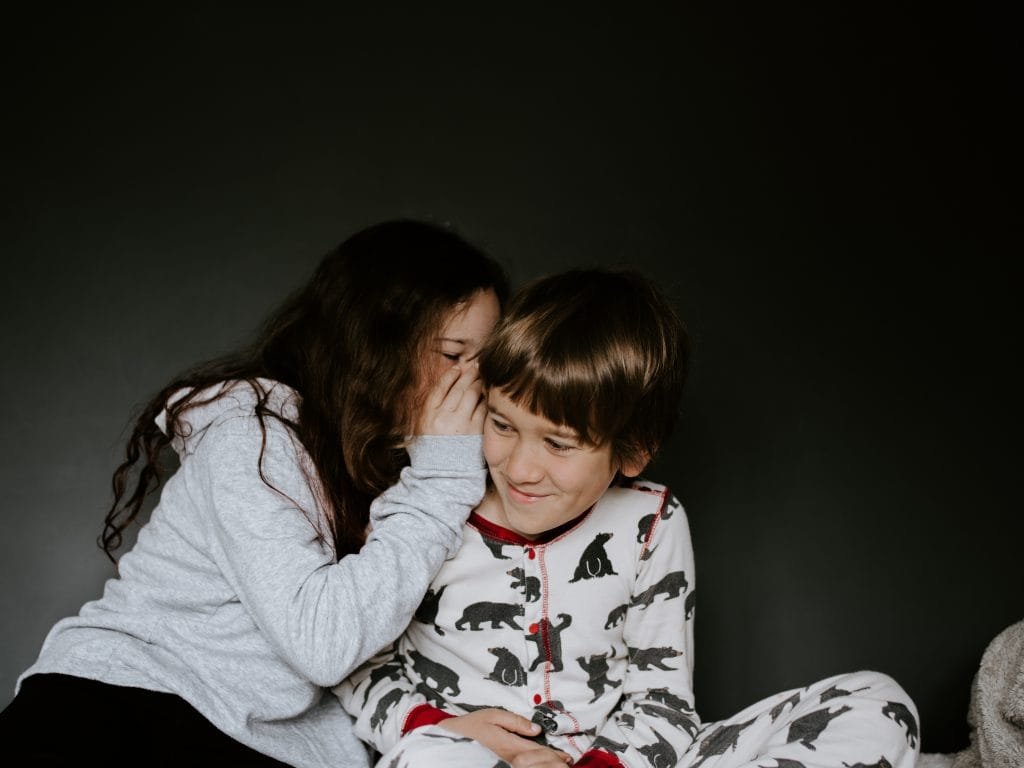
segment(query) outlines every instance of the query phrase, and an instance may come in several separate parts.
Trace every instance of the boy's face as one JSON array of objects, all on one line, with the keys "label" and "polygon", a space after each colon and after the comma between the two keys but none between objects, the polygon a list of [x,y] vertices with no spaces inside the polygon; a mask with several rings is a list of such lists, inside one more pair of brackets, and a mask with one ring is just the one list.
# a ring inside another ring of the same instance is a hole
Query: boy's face
[{"label": "boy's face", "polygon": [[485,501],[481,511],[494,522],[527,538],[532,538],[572,520],[592,506],[608,487],[619,469],[627,476],[635,476],[643,469],[643,465],[616,466],[613,462],[610,442],[598,447],[585,443],[573,430],[555,423],[516,404],[501,390],[491,389],[487,396],[488,414],[484,429],[483,449],[497,496]]}]

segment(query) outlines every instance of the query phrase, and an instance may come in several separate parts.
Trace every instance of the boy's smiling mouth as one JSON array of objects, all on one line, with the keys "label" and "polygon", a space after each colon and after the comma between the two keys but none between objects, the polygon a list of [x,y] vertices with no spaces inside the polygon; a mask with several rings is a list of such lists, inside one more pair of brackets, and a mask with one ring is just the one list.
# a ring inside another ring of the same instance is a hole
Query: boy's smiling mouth
[{"label": "boy's smiling mouth", "polygon": [[521,503],[535,503],[547,497],[550,494],[532,494],[525,491],[521,490],[505,478],[505,481],[509,496],[514,501]]}]

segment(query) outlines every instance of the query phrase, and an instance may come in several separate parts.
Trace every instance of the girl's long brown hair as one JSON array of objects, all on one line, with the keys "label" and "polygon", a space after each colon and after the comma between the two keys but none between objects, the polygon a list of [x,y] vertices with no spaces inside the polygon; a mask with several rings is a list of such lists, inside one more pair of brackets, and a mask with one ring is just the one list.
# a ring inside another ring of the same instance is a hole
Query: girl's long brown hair
[{"label": "girl's long brown hair", "polygon": [[[499,264],[450,230],[425,222],[402,219],[377,224],[359,231],[324,256],[311,280],[268,318],[252,344],[245,349],[199,365],[178,376],[155,395],[137,417],[122,461],[112,477],[114,499],[97,543],[113,562],[127,527],[137,520],[146,497],[158,487],[163,477],[159,458],[174,434],[181,434],[180,415],[188,408],[217,399],[222,393],[213,385],[227,381],[247,381],[259,397],[256,413],[265,431],[265,418],[275,418],[286,424],[311,457],[327,510],[328,532],[322,532],[318,515],[310,517],[320,534],[332,540],[338,558],[358,550],[363,543],[370,500],[395,482],[408,458],[402,444],[423,351],[442,326],[449,312],[481,290],[493,289],[503,304],[508,294],[507,276]],[[299,394],[298,418],[292,421],[267,407],[267,392],[256,380],[262,378],[281,382]],[[166,433],[155,421],[166,408]],[[181,389],[188,393],[168,407],[168,400]]]}]

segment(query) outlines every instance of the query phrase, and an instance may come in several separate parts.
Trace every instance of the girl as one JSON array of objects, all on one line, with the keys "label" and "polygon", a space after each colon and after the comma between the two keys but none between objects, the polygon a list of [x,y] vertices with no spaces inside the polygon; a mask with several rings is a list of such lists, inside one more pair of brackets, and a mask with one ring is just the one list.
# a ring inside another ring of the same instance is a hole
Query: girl
[{"label": "girl", "polygon": [[181,463],[161,491],[160,501],[99,598],[51,628],[36,663],[19,677],[17,696],[0,716],[1,743],[30,764],[173,764],[355,766],[367,764],[367,755],[335,697],[323,692],[396,637],[410,620],[435,572],[460,543],[462,523],[485,491],[480,439],[483,411],[474,357],[498,316],[508,283],[496,262],[446,229],[403,219],[366,228],[326,255],[311,280],[271,317],[250,348],[192,369],[160,390],[142,413],[127,444],[126,459],[114,474],[115,497],[99,541],[111,560],[160,478],[161,452],[172,446]]}]

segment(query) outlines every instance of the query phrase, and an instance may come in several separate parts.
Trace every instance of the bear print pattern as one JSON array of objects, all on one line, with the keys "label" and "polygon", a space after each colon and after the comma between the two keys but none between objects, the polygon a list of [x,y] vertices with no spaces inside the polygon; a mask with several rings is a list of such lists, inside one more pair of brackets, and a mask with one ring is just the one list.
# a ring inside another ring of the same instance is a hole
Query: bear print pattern
[{"label": "bear print pattern", "polygon": [[[416,610],[414,623],[398,642],[395,658],[374,668],[362,696],[370,706],[386,702],[378,717],[394,720],[389,733],[400,735],[402,722],[412,709],[423,704],[449,711],[467,711],[483,705],[498,706],[538,719],[549,742],[577,757],[598,738],[608,751],[631,750],[633,758],[661,764],[680,752],[698,726],[692,700],[685,600],[693,577],[687,516],[662,486],[647,484],[613,489],[574,526],[550,541],[527,541],[487,523],[470,519],[460,551],[447,561]],[[628,709],[616,713],[627,676],[641,685]],[[402,689],[406,696],[398,707],[388,689]],[[600,732],[614,712],[617,731]],[[647,733],[646,742],[631,743],[628,733]],[[640,718],[649,724],[644,730],[632,731]],[[395,679],[404,669],[405,680]]]}]

